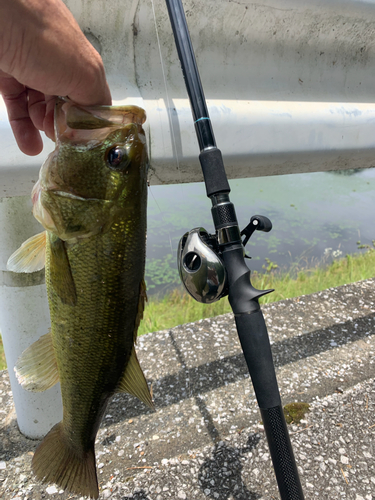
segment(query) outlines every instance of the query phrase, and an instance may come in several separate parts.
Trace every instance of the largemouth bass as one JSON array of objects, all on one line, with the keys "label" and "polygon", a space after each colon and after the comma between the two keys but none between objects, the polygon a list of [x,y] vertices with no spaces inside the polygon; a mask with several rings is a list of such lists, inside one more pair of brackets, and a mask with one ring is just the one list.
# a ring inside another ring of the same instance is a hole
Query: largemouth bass
[{"label": "largemouth bass", "polygon": [[39,179],[32,192],[33,213],[47,231],[26,241],[8,260],[8,269],[17,272],[33,272],[45,266],[46,283],[51,317],[51,332],[44,335],[21,355],[15,367],[17,377],[23,388],[34,391],[44,391],[60,380],[63,406],[63,420],[52,428],[36,450],[32,462],[33,471],[40,480],[54,483],[72,492],[98,498],[98,488],[94,448],[95,438],[108,401],[114,393],[125,391],[133,394],[152,407],[151,397],[135,353],[134,345],[146,298],[144,281],[147,185],[147,155],[143,126],[145,111],[134,106],[120,107],[99,106],[84,108],[59,99],[55,111],[56,147],[41,168]]}]

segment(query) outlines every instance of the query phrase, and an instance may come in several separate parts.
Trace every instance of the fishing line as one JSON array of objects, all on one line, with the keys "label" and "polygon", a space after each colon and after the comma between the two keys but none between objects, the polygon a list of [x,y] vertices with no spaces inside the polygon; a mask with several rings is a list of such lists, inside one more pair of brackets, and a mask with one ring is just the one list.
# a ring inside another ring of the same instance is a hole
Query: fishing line
[{"label": "fishing line", "polygon": [[162,213],[162,211],[159,205],[155,196],[154,195],[151,184],[149,187],[149,192],[150,192],[153,199],[154,200],[157,207],[160,213]]},{"label": "fishing line", "polygon": [[[173,123],[172,110],[173,106],[169,95],[166,76],[164,61],[162,53],[161,46],[157,24],[154,0],[151,0],[151,3],[158,47],[162,73],[165,91],[166,101],[166,105],[169,122],[171,133],[172,143],[172,147],[173,155],[175,159],[180,181],[179,188],[183,193],[183,186],[181,172],[178,155],[177,148],[177,143],[174,130]],[[167,228],[169,242],[170,254],[174,257],[177,249],[173,249],[172,238],[169,230]],[[157,201],[153,191],[150,186],[149,190],[154,201],[160,214],[164,214],[160,206]]]},{"label": "fishing line", "polygon": [[[149,191],[158,209],[160,214],[163,214],[162,210],[154,194],[151,186],[149,186]],[[172,241],[169,230],[168,231],[168,236],[170,247],[172,257],[173,256],[175,252],[175,250],[173,250]]]},{"label": "fishing line", "polygon": [[168,115],[171,132],[172,140],[173,153],[175,157],[180,180],[180,184],[182,184],[181,172],[179,162],[177,151],[177,147],[172,118],[172,114],[171,110],[172,108],[168,90],[166,77],[165,70],[161,48],[160,40],[158,30],[155,10],[154,1],[155,0],[151,0],[155,29],[158,47],[162,72],[165,90],[166,96],[167,111]]}]

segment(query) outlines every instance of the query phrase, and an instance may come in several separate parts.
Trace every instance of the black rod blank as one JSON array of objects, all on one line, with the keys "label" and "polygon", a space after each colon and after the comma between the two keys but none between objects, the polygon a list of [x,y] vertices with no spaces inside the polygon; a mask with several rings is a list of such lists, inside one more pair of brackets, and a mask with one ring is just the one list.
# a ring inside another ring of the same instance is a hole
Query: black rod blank
[{"label": "black rod blank", "polygon": [[181,64],[182,71],[190,101],[195,127],[200,149],[201,151],[210,148],[217,147],[214,136],[203,90],[190,37],[183,7],[180,1],[166,1],[178,54]]},{"label": "black rod blank", "polygon": [[198,143],[201,153],[199,157],[205,181],[207,196],[210,197],[216,193],[229,193],[230,189],[226,174],[222,157],[220,150],[216,147],[216,143],[199,74],[183,7],[181,1],[167,0],[166,2],[183,75],[191,106]]}]

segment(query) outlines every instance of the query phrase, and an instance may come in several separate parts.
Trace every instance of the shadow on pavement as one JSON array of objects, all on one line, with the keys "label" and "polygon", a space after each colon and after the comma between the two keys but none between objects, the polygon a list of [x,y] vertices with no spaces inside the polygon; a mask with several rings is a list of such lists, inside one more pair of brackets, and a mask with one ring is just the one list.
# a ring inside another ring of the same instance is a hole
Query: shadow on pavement
[{"label": "shadow on pavement", "polygon": [[259,434],[251,434],[248,439],[247,445],[240,449],[234,448],[227,445],[222,441],[216,444],[213,449],[211,458],[205,460],[200,468],[198,476],[200,487],[207,497],[217,500],[227,500],[230,496],[235,500],[256,500],[262,497],[259,494],[249,491],[242,479],[242,472],[243,466],[241,460],[241,455],[250,451],[256,447],[261,438]]}]

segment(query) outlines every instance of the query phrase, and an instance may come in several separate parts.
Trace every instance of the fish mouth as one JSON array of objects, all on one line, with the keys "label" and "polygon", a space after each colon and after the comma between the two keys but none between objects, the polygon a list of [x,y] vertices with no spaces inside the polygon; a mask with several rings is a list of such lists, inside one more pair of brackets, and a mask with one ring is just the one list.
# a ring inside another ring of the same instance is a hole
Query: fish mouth
[{"label": "fish mouth", "polygon": [[98,202],[107,203],[111,202],[113,200],[103,198],[85,197],[75,194],[69,191],[64,191],[53,189],[48,189],[48,188],[43,191],[50,193],[52,195],[70,199],[72,200],[88,202],[86,201],[94,201]]},{"label": "fish mouth", "polygon": [[136,106],[80,106],[65,98],[59,98],[56,104],[55,111],[55,129],[56,143],[63,141],[70,141],[76,144],[84,144],[87,148],[90,144],[93,148],[107,136],[109,131],[120,126],[124,126],[128,124],[135,124],[141,127],[147,118],[144,110]]},{"label": "fish mouth", "polygon": [[69,198],[75,200],[85,201],[88,199],[69,192],[54,190],[55,191],[50,191],[54,194],[63,197]]}]

